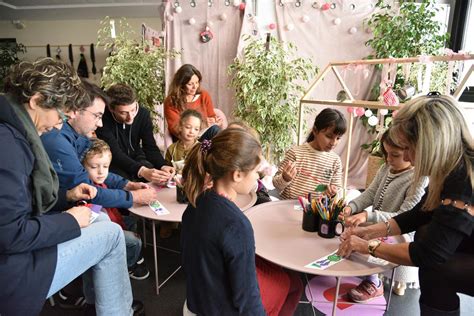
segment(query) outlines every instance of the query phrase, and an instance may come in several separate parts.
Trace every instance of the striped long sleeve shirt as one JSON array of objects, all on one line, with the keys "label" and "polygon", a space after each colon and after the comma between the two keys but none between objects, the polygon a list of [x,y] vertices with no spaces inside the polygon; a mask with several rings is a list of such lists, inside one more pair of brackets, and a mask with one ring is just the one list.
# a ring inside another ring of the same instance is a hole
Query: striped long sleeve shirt
[{"label": "striped long sleeve shirt", "polygon": [[[332,184],[339,188],[342,188],[342,165],[340,157],[336,153],[332,152],[319,151],[315,149],[307,142],[301,145],[292,147],[286,154],[284,159],[281,163],[278,170],[273,179],[273,184],[280,193],[281,198],[286,199],[295,199],[299,196],[306,196],[309,192],[313,193],[315,197],[321,193],[314,193],[317,185],[321,184],[328,185]],[[296,162],[297,175],[291,181],[287,182],[283,179],[282,172],[283,168],[289,162]]]}]

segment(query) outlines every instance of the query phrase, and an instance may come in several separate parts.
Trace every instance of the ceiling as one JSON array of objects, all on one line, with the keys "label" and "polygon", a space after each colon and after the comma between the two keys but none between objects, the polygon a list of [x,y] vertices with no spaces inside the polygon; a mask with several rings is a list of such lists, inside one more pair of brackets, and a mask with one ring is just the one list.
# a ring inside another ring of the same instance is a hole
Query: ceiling
[{"label": "ceiling", "polygon": [[99,19],[105,16],[120,17],[122,16],[131,18],[136,17],[155,17],[159,15],[158,7],[167,0],[0,0],[0,20],[56,20],[79,19]]}]

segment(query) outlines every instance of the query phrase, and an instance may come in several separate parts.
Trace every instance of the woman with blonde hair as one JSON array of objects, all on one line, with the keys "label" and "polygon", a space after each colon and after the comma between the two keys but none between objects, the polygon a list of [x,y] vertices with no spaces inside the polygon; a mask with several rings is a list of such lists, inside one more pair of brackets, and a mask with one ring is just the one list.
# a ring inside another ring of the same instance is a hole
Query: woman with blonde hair
[{"label": "woman with blonde hair", "polygon": [[[424,176],[429,176],[429,186],[422,200],[411,210],[378,224],[346,230],[342,235],[338,254],[348,257],[352,252],[367,254],[399,264],[418,266],[421,295],[419,300],[421,315],[460,315],[458,292],[474,296],[474,240],[473,231],[474,225],[473,186],[474,142],[462,113],[453,98],[430,92],[429,96],[419,97],[406,104],[393,121],[390,135],[404,151],[404,158],[415,166],[414,183],[418,181]],[[377,237],[405,234],[416,230],[415,240],[409,243],[393,244],[382,243]]]}]

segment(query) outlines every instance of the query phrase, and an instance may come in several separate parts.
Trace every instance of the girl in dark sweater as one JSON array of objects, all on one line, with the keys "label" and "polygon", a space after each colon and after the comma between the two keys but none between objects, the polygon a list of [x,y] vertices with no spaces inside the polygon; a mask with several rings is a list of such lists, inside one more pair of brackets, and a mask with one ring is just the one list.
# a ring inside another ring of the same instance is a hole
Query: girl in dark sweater
[{"label": "girl in dark sweater", "polygon": [[[185,308],[198,315],[265,315],[257,282],[255,267],[255,245],[253,231],[250,222],[233,201],[238,194],[248,194],[253,188],[258,177],[258,170],[261,159],[261,147],[257,140],[244,130],[230,129],[221,132],[210,141],[204,140],[200,146],[195,146],[188,155],[183,171],[184,189],[190,203],[183,214],[181,238],[183,267],[186,277],[187,302]],[[206,190],[209,176],[212,180],[212,188]]]}]

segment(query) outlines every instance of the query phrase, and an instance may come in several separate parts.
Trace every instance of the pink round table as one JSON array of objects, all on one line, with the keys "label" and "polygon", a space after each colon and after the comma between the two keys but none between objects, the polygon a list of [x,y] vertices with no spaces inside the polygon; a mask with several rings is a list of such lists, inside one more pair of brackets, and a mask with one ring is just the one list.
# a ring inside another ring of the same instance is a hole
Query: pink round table
[{"label": "pink round table", "polygon": [[[181,266],[178,268],[160,284],[158,277],[158,262],[156,238],[156,221],[175,222],[181,222],[183,214],[188,204],[178,203],[176,199],[176,188],[160,187],[155,187],[158,192],[158,200],[169,212],[169,214],[163,215],[158,215],[151,209],[149,205],[140,205],[134,204],[132,208],[129,209],[131,213],[143,218],[144,245],[146,245],[145,223],[145,219],[150,219],[152,222],[152,230],[154,255],[156,290],[157,296],[159,293],[159,289],[176,273],[180,270]],[[256,193],[252,192],[247,195],[238,195],[235,202],[238,207],[243,211],[245,211],[255,204],[257,198]],[[174,250],[163,248],[163,249],[175,252]]]},{"label": "pink round table", "polygon": [[[335,311],[341,277],[370,275],[393,269],[399,265],[390,264],[383,266],[367,262],[369,255],[354,254],[349,258],[338,263],[324,270],[311,269],[305,266],[337,249],[340,243],[337,237],[330,239],[320,237],[317,232],[307,232],[302,229],[302,210],[295,210],[295,206],[300,206],[297,200],[284,200],[261,204],[252,208],[245,212],[253,227],[256,246],[256,253],[263,258],[278,265],[292,270],[314,275],[333,276],[337,279],[335,300],[333,307],[333,316]],[[391,294],[390,290],[387,306],[390,302]],[[404,239],[400,236],[400,242]]]}]

